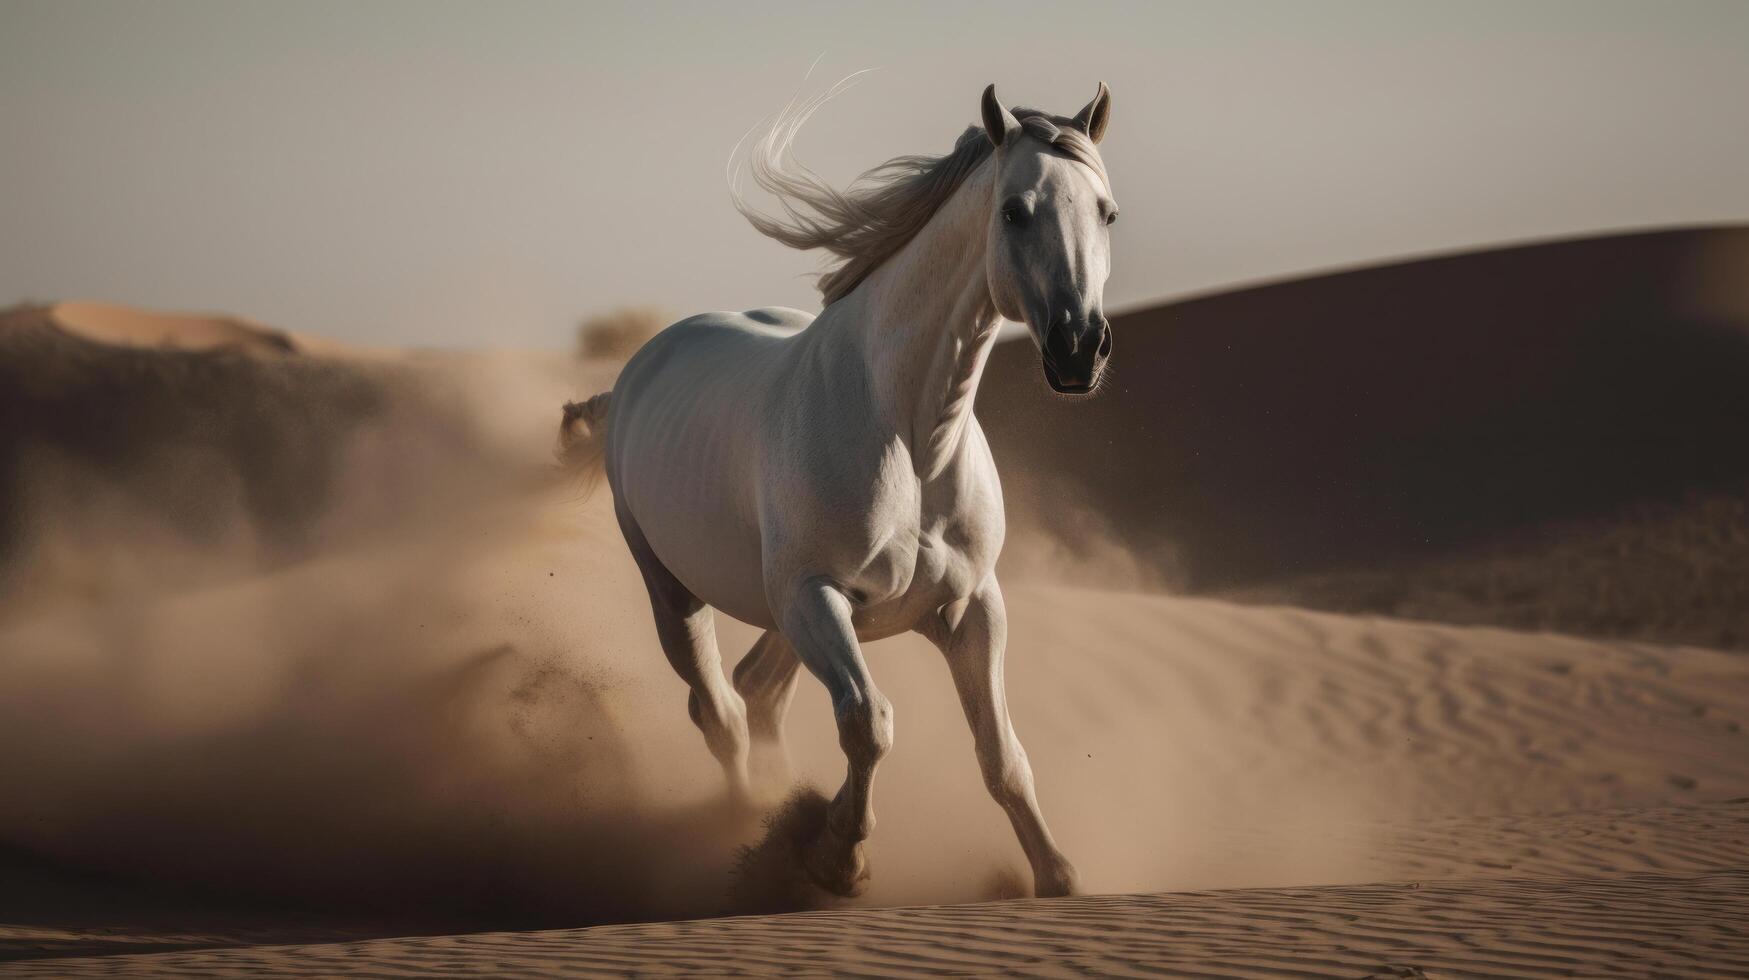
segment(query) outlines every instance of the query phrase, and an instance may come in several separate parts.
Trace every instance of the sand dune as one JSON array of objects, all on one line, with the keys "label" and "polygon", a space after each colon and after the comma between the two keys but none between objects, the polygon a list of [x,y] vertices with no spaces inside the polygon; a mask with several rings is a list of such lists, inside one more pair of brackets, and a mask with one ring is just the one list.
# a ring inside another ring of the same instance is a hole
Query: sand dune
[{"label": "sand dune", "polygon": [[[1749,483],[1749,229],[1735,227],[1618,235],[1475,251],[1237,289],[1116,316],[1112,383],[1102,398],[1078,402],[1050,397],[1028,344],[998,347],[978,395],[978,410],[1004,472],[1014,518],[1039,520],[1073,545],[1091,526],[1119,537],[1151,580],[1207,594],[1276,586],[1267,594],[1336,611],[1453,616],[1475,623],[1743,647],[1749,644],[1749,523],[1715,521]],[[1609,550],[1583,547],[1595,537],[1609,537]],[[1065,499],[1085,507],[1063,520]]]},{"label": "sand dune", "polygon": [[189,351],[224,350],[264,356],[295,353],[346,357],[351,359],[398,356],[397,352],[342,343],[328,338],[280,329],[240,317],[213,313],[168,313],[115,304],[90,301],[59,302],[43,311],[47,319],[63,331],[92,341],[127,347]]},{"label": "sand dune", "polygon": [[[280,345],[284,332],[225,318],[157,314],[94,303],[0,310],[0,607],[24,593],[49,602],[143,585],[156,589],[184,579],[209,580],[229,570],[300,559],[368,533],[478,503],[550,460],[549,404],[581,386],[610,384],[613,369],[583,367],[563,357],[505,353],[368,355],[302,338]],[[66,310],[75,309],[85,328],[70,328]]]},{"label": "sand dune", "polygon": [[[655,648],[642,589],[601,492],[586,499],[545,467],[558,401],[604,384],[607,369],[491,355],[396,366],[408,389],[395,411],[333,426],[307,448],[345,475],[416,474],[435,506],[394,511],[398,485],[338,478],[292,526],[302,550],[193,575],[112,576],[101,566],[50,602],[35,594],[0,603],[0,843],[37,869],[0,880],[0,971],[35,975],[362,972],[383,974],[830,970],[898,975],[924,969],[1127,972],[1141,958],[1158,971],[1243,975],[1732,974],[1749,962],[1738,920],[1749,903],[1749,659],[1711,649],[1394,620],[1089,587],[1147,570],[1109,538],[1064,561],[1049,537],[1017,525],[1008,579],[1010,701],[1057,836],[1099,898],[950,905],[1018,895],[1024,864],[1003,816],[985,794],[944,664],[918,637],[872,643],[869,664],[896,708],[897,741],[879,776],[870,891],[851,903],[812,894],[807,912],[694,922],[671,921],[764,910],[733,886],[737,849],[760,838],[757,817],[724,809],[720,776],[685,714],[685,691]],[[284,401],[249,402],[259,425],[289,425],[308,386],[377,377],[336,360],[152,350],[128,371],[196,370],[283,387]],[[791,716],[791,748],[805,782],[835,786],[843,765],[824,690],[806,681]],[[152,561],[187,552],[148,532],[160,519],[136,506],[122,536]],[[139,445],[174,444],[191,430],[178,415],[135,431]],[[754,640],[751,628],[718,623],[731,661]],[[160,377],[111,394],[155,405]],[[201,390],[192,418],[232,397],[223,384]],[[52,542],[71,515],[102,516],[97,504],[41,524]],[[403,436],[438,433],[410,465]],[[224,519],[249,532],[259,519],[233,507]],[[98,471],[125,489],[134,479],[121,467]],[[102,887],[59,873],[121,876]]]},{"label": "sand dune", "polygon": [[[1026,582],[1012,585],[1011,698],[1057,832],[1093,890],[1135,892],[1455,881],[1433,899],[1386,886],[1103,899],[1062,906],[1019,905],[591,932],[450,939],[83,965],[78,970],[332,969],[342,956],[358,970],[578,970],[733,954],[757,972],[772,950],[807,950],[806,936],[841,949],[799,962],[904,972],[907,947],[976,964],[1108,966],[1145,951],[1185,965],[1298,935],[1311,948],[1349,947],[1318,970],[1540,961],[1539,942],[1587,962],[1656,963],[1681,945],[1573,951],[1546,933],[1666,929],[1666,918],[1717,943],[1731,938],[1693,913],[1694,902],[1742,903],[1749,831],[1749,661],[1710,651],[1356,618]],[[708,808],[719,778],[682,711],[683,692],[644,632],[630,560],[612,551],[606,504],[556,491],[466,554],[465,568],[431,579],[377,550],[282,573],[262,584],[191,593],[128,614],[158,716],[92,731],[54,718],[106,682],[108,618],[63,619],[0,635],[11,656],[2,689],[33,692],[35,713],[7,712],[67,763],[15,784],[56,809],[58,824],[29,832],[36,852],[154,875],[302,894],[369,922],[374,896],[469,920],[441,895],[481,887],[525,899],[474,922],[627,914],[650,919],[727,912],[733,849],[758,837],[758,827],[719,822]],[[924,643],[900,638],[870,646],[871,665],[898,709],[898,744],[881,772],[871,891],[850,905],[816,895],[820,907],[850,908],[980,900],[1013,888],[1023,865],[999,811],[985,797],[940,659]],[[14,924],[0,946],[9,956],[263,940],[262,930],[141,929],[112,914],[101,930]],[[312,668],[312,643],[382,626],[386,608],[410,620],[444,616],[445,629],[348,668]],[[792,744],[805,777],[827,787],[841,768],[824,694],[805,686],[792,717]],[[199,621],[224,640],[265,620],[253,604],[293,601],[300,626],[259,640],[241,661],[155,639]],[[286,731],[271,689],[302,666],[327,679],[284,709],[320,719]],[[337,861],[288,877],[285,858],[313,842]],[[1516,911],[1558,892],[1570,906],[1536,926]],[[1112,944],[1103,919],[1129,921],[1134,945]],[[1469,941],[1430,939],[1424,911]],[[116,784],[116,765],[145,766],[153,778]],[[752,631],[724,623],[725,649],[743,648]],[[617,861],[580,842],[607,829]],[[836,922],[868,931],[851,945],[825,929]],[[261,716],[280,737],[263,744],[248,734]],[[495,827],[488,849],[469,842],[484,818]],[[508,649],[481,672],[470,651]],[[413,699],[447,676],[435,707]],[[251,680],[247,699],[214,668]],[[926,937],[976,924],[952,944]],[[602,796],[601,778],[633,781]]]},{"label": "sand dune", "polygon": [[90,340],[122,346],[198,350],[230,348],[256,353],[289,353],[299,349],[289,334],[239,318],[214,314],[171,314],[97,302],[76,301],[59,303],[48,309],[48,316],[62,329]]},{"label": "sand dune", "polygon": [[1739,977],[1749,970],[1749,948],[1740,926],[1749,913],[1749,872],[1674,875],[1642,874],[1606,879],[1509,879],[1111,896],[869,911],[824,912],[529,933],[501,933],[50,961],[0,968],[16,976],[285,976],[313,973],[332,976],[779,975],[913,976],[973,974],[1344,978],[1387,980],[1450,976]]}]

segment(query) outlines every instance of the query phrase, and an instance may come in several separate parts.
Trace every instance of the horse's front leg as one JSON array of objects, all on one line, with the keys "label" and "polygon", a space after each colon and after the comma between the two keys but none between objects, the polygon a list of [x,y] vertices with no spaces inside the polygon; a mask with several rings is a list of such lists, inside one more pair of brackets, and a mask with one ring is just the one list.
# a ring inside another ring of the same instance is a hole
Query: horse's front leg
[{"label": "horse's front leg", "polygon": [[1076,871],[1056,845],[1037,804],[1032,771],[1026,754],[1010,722],[1004,686],[1004,656],[1007,630],[1006,613],[1000,590],[993,574],[967,600],[944,607],[922,632],[935,642],[947,659],[963,709],[973,733],[978,761],[988,790],[1007,813],[1033,871],[1036,896],[1049,898],[1078,892]]},{"label": "horse's front leg", "polygon": [[783,631],[800,660],[827,688],[833,703],[842,748],[849,764],[845,781],[829,807],[825,828],[807,850],[806,859],[808,874],[823,888],[840,895],[857,895],[867,875],[861,844],[873,831],[872,786],[876,767],[893,742],[892,707],[872,681],[855,636],[849,600],[828,580],[814,577],[797,588],[779,616]]}]

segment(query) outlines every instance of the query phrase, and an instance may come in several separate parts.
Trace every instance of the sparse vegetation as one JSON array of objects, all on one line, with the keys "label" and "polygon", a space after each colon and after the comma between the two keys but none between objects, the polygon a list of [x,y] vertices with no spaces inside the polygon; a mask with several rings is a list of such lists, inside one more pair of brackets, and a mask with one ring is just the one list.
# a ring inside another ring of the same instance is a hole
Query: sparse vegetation
[{"label": "sparse vegetation", "polygon": [[624,360],[630,358],[643,344],[672,321],[666,312],[653,307],[620,307],[598,315],[587,317],[580,323],[578,334],[580,355],[587,359]]}]

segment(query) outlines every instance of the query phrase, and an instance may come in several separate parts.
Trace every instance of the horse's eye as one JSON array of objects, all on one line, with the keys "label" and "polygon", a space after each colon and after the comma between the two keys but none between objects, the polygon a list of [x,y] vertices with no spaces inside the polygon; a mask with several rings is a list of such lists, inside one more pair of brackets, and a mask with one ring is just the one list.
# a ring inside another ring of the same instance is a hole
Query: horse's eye
[{"label": "horse's eye", "polygon": [[1029,216],[1023,204],[1016,202],[1009,202],[1002,207],[1001,215],[1005,223],[1014,226],[1021,226],[1025,224]]},{"label": "horse's eye", "polygon": [[1118,216],[1118,210],[1114,208],[1108,212],[1105,218],[1105,224],[1110,225],[1114,224]]}]

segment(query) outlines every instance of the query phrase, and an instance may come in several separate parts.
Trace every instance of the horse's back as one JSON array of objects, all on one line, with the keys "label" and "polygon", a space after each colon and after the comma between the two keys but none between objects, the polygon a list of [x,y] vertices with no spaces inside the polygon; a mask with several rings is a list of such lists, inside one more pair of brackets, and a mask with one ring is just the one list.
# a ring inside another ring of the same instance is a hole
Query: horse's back
[{"label": "horse's back", "polygon": [[685,318],[659,332],[632,356],[615,386],[616,404],[625,404],[621,399],[641,398],[648,391],[660,391],[659,383],[673,371],[709,385],[713,380],[734,382],[734,375],[721,369],[730,365],[740,370],[757,366],[775,356],[779,345],[813,320],[809,313],[781,308],[764,308],[741,312],[709,312]]},{"label": "horse's back", "polygon": [[[621,373],[614,387],[614,415],[616,419],[633,417],[646,408],[656,409],[656,414],[701,425],[713,419],[728,421],[756,409],[761,395],[758,382],[773,372],[788,340],[813,319],[805,312],[769,307],[745,312],[711,312],[682,319],[661,331],[635,353]],[[692,419],[689,408],[705,412],[707,417]]]},{"label": "horse's back", "polygon": [[618,506],[631,516],[663,564],[695,594],[739,619],[763,626],[769,618],[761,583],[755,471],[765,414],[788,341],[813,319],[804,312],[779,307],[740,312],[705,313],[679,321],[656,335],[628,362],[614,388],[607,449],[608,475]]}]

